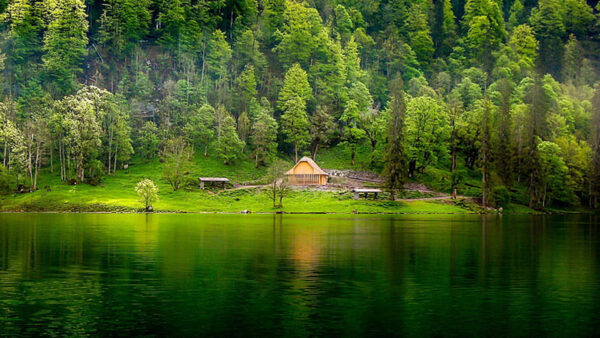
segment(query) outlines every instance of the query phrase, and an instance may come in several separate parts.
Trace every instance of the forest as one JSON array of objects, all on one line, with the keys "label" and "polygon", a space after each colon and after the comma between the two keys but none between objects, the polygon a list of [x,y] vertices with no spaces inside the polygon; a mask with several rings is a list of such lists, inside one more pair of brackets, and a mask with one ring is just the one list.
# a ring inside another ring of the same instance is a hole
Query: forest
[{"label": "forest", "polygon": [[357,166],[357,152],[366,148],[369,158],[359,165],[384,177],[392,197],[407,181],[435,180],[447,190],[458,195],[475,176],[482,205],[495,205],[515,194],[521,194],[523,203],[540,210],[549,206],[598,208],[600,187],[600,6],[596,0],[117,0],[0,0],[0,192],[39,191],[39,172],[50,172],[66,184],[96,184],[135,161],[161,160],[165,178],[175,191],[184,184],[185,163],[199,156],[217,157],[228,167],[247,160],[257,167],[270,167],[279,157],[294,161],[305,154],[317,159],[325,149],[344,149],[344,161]]}]

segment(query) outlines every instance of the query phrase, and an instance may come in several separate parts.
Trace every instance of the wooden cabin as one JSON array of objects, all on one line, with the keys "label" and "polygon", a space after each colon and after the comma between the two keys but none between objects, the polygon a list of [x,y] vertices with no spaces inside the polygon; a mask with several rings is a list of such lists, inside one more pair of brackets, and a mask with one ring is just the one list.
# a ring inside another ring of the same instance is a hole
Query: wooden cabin
[{"label": "wooden cabin", "polygon": [[307,185],[327,185],[327,180],[328,174],[319,167],[311,158],[307,157],[302,157],[296,165],[285,174],[288,178],[289,183],[292,185],[298,185],[302,186]]}]

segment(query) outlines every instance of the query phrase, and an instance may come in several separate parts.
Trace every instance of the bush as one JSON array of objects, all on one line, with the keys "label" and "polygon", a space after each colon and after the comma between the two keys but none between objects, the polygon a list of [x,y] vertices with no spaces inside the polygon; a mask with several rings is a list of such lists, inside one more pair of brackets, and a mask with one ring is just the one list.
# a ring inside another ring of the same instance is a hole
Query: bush
[{"label": "bush", "polygon": [[0,163],[0,194],[5,194],[10,192],[10,185],[9,187],[10,181],[10,176],[7,169],[2,165]]},{"label": "bush", "polygon": [[504,186],[497,186],[492,189],[491,198],[496,207],[505,207],[510,204],[511,200],[511,194],[509,190]]}]

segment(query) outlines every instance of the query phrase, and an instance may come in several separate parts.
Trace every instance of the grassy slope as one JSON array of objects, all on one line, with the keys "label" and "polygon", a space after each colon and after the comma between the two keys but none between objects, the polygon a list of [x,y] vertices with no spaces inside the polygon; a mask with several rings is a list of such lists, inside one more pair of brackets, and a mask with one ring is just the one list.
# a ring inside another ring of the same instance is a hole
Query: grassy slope
[{"label": "grassy slope", "polygon": [[[56,173],[42,172],[39,181],[40,190],[30,194],[17,194],[0,197],[0,211],[137,211],[141,206],[133,189],[136,183],[144,178],[150,178],[159,185],[160,202],[153,204],[158,211],[213,212],[238,212],[242,210],[250,210],[254,212],[271,212],[276,211],[265,194],[256,189],[233,190],[221,192],[193,190],[173,192],[169,185],[161,179],[161,163],[156,160],[149,163],[134,162],[127,171],[119,171],[115,176],[106,176],[100,186],[81,185],[69,186],[61,182]],[[355,201],[349,193],[341,193],[306,190],[294,192],[284,200],[284,212],[336,212],[349,213],[354,211],[363,212],[411,213],[465,213],[469,210],[445,203],[419,201],[409,202],[369,201]],[[200,176],[210,176],[227,177],[236,183],[248,183],[259,182],[265,172],[264,168],[256,169],[251,162],[244,161],[227,167],[214,157],[205,158],[199,155],[196,159],[190,175],[193,179]],[[326,156],[333,161],[337,158],[330,151]],[[327,161],[323,167],[332,167]],[[49,186],[52,191],[46,191],[45,186]]]}]

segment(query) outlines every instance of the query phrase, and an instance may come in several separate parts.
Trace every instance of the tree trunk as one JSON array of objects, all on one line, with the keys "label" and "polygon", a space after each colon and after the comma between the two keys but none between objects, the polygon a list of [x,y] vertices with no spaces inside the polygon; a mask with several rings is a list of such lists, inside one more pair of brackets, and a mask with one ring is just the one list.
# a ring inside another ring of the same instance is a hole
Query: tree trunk
[{"label": "tree trunk", "polygon": [[112,174],[111,173],[111,166],[112,148],[112,142],[113,134],[112,127],[109,132],[108,152],[108,175]]},{"label": "tree trunk", "polygon": [[53,162],[53,143],[54,142],[50,141],[49,151],[50,155],[50,169],[51,173],[54,173]]},{"label": "tree trunk", "polygon": [[[485,208],[487,205],[487,185],[486,178],[487,174],[486,170],[486,166],[485,163],[482,169],[483,170],[482,181],[482,203]],[[484,154],[484,163],[485,161],[486,154]]]},{"label": "tree trunk", "polygon": [[6,168],[7,166],[7,156],[8,142],[5,138],[4,144],[3,155],[3,164]]},{"label": "tree trunk", "polygon": [[118,151],[118,147],[115,147],[115,151],[114,164],[114,168],[113,173],[115,173],[117,168]]},{"label": "tree trunk", "polygon": [[39,158],[40,160],[40,147],[39,142],[36,149],[35,166],[35,170],[33,182],[33,186],[32,188],[34,191],[37,190],[37,181],[40,163]]},{"label": "tree trunk", "polygon": [[295,159],[295,163],[299,162],[298,161],[298,150],[297,143],[294,143]]},{"label": "tree trunk", "polygon": [[313,160],[315,160],[316,161],[318,149],[319,147],[319,143],[317,142],[314,149],[313,154]]}]

